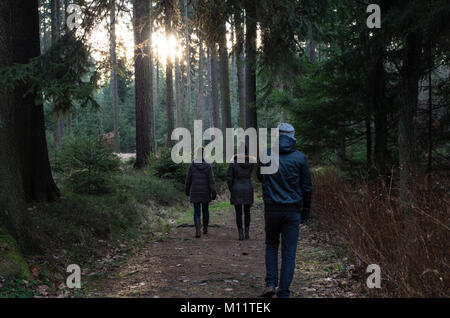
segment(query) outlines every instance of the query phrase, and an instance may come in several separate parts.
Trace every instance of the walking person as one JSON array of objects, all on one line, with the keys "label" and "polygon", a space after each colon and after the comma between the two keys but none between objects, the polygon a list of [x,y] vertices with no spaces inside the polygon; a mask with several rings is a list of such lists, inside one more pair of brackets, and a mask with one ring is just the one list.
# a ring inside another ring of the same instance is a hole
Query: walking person
[{"label": "walking person", "polygon": [[229,165],[227,176],[227,184],[231,194],[230,203],[235,206],[236,219],[236,223],[238,231],[238,237],[240,241],[244,240],[244,234],[242,216],[244,213],[245,235],[245,239],[249,241],[250,219],[250,213],[251,207],[254,202],[254,192],[251,180],[251,175],[253,170],[254,164],[250,162],[250,159],[248,151],[248,147],[244,147],[244,154],[238,154],[233,157]]},{"label": "walking person", "polygon": [[212,166],[204,160],[204,147],[199,147],[196,152],[197,154],[196,158],[190,165],[187,174],[185,184],[185,194],[190,197],[190,201],[194,206],[194,223],[196,232],[195,237],[200,239],[201,235],[201,230],[202,224],[200,218],[203,213],[203,233],[208,234],[209,216],[209,204],[211,201],[216,199],[217,195],[214,176]]},{"label": "walking person", "polygon": [[[311,202],[312,184],[308,164],[305,155],[296,149],[295,129],[289,124],[284,123],[279,125],[279,168],[277,173],[262,175],[258,169],[258,177],[262,183],[265,212],[266,252],[266,287],[263,293],[262,297],[271,297],[276,294],[278,298],[290,298],[290,286],[294,275],[296,252],[299,233],[299,225],[308,221]],[[278,275],[278,250],[281,237],[282,261],[280,273]]]}]

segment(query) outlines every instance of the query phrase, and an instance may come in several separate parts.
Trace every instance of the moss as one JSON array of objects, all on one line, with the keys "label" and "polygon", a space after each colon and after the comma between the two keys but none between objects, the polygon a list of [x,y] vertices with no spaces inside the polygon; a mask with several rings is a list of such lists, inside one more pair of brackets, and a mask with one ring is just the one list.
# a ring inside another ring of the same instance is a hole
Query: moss
[{"label": "moss", "polygon": [[16,279],[21,278],[30,279],[30,273],[28,265],[21,254],[19,247],[16,241],[9,235],[7,231],[0,227],[0,277],[11,279]]}]

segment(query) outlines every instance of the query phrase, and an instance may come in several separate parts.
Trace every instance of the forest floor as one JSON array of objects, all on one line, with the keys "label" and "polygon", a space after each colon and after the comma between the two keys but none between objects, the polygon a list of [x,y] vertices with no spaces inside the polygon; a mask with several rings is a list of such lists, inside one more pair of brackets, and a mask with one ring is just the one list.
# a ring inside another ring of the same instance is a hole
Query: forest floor
[{"label": "forest floor", "polygon": [[[116,264],[110,264],[102,275],[96,279],[92,279],[84,286],[86,290],[85,297],[121,297],[180,298],[215,297],[226,298],[231,297],[244,298],[259,297],[264,287],[265,266],[264,261],[265,250],[264,239],[264,218],[262,204],[256,204],[253,208],[250,241],[238,241],[234,213],[231,207],[212,211],[209,232],[198,239],[194,238],[194,228],[189,226],[175,227],[163,238],[145,243],[125,260]],[[343,250],[326,242],[324,234],[307,225],[301,225],[294,281],[291,287],[292,297],[364,297],[363,278],[356,274],[354,268],[350,263]]]}]

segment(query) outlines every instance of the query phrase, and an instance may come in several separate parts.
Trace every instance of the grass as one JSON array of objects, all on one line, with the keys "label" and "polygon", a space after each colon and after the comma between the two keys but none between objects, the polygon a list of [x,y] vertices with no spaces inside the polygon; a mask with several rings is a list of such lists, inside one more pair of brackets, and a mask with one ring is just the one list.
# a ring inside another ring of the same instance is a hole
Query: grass
[{"label": "grass", "polygon": [[120,190],[124,196],[131,195],[140,203],[145,203],[150,200],[162,205],[171,206],[182,202],[184,198],[183,190],[183,185],[172,180],[161,179],[146,172],[135,171],[134,169],[129,169],[117,178],[117,181],[120,186]]},{"label": "grass", "polygon": [[[65,270],[68,264],[77,264],[84,268],[90,268],[95,261],[105,256],[109,251],[120,247],[124,242],[131,250],[152,236],[152,232],[166,232],[170,227],[167,220],[169,215],[163,212],[171,209],[176,211],[175,206],[182,206],[186,202],[182,185],[170,180],[161,179],[129,167],[123,167],[121,171],[114,175],[114,186],[109,193],[91,195],[75,193],[68,187],[64,187],[63,176],[57,174],[55,179],[60,181],[62,196],[57,202],[36,204],[28,209],[31,222],[31,234],[38,248],[25,258],[31,268],[37,265],[41,269],[39,279],[54,282],[56,276],[67,277]],[[6,284],[0,280],[0,297],[30,297],[34,296],[31,283],[25,284],[20,281],[15,282],[11,281]],[[6,237],[0,233],[0,243]],[[29,275],[28,266],[24,260]]]},{"label": "grass", "polygon": [[[174,225],[175,227],[184,224],[189,224],[193,222],[194,211],[193,206],[192,208],[178,212],[176,217],[177,219]],[[234,206],[229,203],[231,202],[227,201],[223,201],[219,202],[214,202],[210,204],[209,209],[210,212],[219,211],[233,210],[234,212]],[[257,197],[254,201],[254,204],[262,203],[263,202],[262,198]]]},{"label": "grass", "polygon": [[[174,225],[175,227],[180,225],[183,224],[189,224],[193,222],[194,210],[195,209],[191,208],[190,209],[179,212],[179,216],[176,221]],[[210,212],[233,209],[233,206],[228,202],[214,202],[210,204],[209,209]]]}]

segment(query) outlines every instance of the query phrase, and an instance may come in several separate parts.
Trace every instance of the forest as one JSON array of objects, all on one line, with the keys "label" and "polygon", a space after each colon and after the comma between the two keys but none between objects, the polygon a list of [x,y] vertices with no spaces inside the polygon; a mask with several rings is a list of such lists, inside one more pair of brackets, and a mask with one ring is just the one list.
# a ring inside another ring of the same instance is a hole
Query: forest
[{"label": "forest", "polygon": [[[218,194],[211,206],[213,228],[208,247],[190,238],[193,210],[183,192],[188,164],[175,164],[171,159],[172,133],[177,127],[194,131],[194,121],[201,120],[204,128],[275,128],[281,123],[290,123],[295,129],[296,147],[308,157],[313,186],[310,224],[301,226],[293,293],[294,297],[449,297],[450,187],[450,2],[443,0],[316,0],[0,0],[0,297],[256,297],[263,284],[264,238],[262,188],[255,175],[254,236],[247,246],[236,242],[226,183],[227,163],[212,163]],[[366,287],[366,267],[378,263],[383,280],[381,288]],[[66,269],[71,263],[82,267],[82,288],[69,288]],[[219,268],[216,272],[188,271],[189,267],[208,268],[210,263]],[[231,239],[214,247],[214,233],[223,240]],[[200,259],[189,257],[199,249],[203,253]],[[374,13],[367,8],[375,3],[381,10]]]}]

